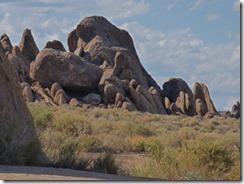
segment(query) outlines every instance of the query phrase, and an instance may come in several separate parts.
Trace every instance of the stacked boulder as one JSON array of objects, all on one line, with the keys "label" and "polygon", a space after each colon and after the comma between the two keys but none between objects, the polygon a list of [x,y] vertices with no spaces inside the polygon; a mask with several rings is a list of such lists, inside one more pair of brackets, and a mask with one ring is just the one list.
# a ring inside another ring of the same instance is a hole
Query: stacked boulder
[{"label": "stacked boulder", "polygon": [[0,41],[3,46],[3,50],[16,70],[16,76],[21,84],[22,94],[26,102],[34,102],[57,106],[62,105],[82,106],[86,104],[103,108],[120,108],[132,111],[137,110],[143,112],[147,112],[161,114],[184,114],[190,116],[199,115],[206,116],[217,112],[210,97],[208,89],[204,83],[194,83],[193,93],[185,81],[179,78],[171,78],[163,84],[162,90],[147,72],[142,65],[137,54],[131,37],[127,31],[119,29],[113,25],[106,19],[100,16],[92,16],[84,19],[80,22],[74,30],[69,33],[68,38],[68,52],[64,47],[62,43],[58,40],[48,41],[43,49],[39,51],[30,30],[26,29],[22,35],[19,46],[12,46],[10,40],[6,34],[2,35]]}]

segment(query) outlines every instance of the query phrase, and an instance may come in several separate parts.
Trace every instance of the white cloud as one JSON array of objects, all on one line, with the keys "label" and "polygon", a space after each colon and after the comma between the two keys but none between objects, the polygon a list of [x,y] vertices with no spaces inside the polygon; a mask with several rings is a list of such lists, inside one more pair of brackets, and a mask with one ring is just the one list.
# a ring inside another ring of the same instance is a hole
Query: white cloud
[{"label": "white cloud", "polygon": [[214,44],[206,43],[197,37],[190,27],[183,29],[167,32],[156,31],[147,27],[143,26],[136,22],[122,24],[121,28],[126,29],[132,36],[135,42],[136,49],[143,65],[146,69],[155,79],[160,86],[165,82],[165,79],[172,77],[179,77],[184,79],[192,89],[194,82],[204,82],[208,87],[214,102],[222,103],[222,108],[226,106],[226,100],[220,99],[222,95],[226,97],[226,99],[235,95],[239,96],[240,86],[240,46],[234,43],[224,43]]},{"label": "white cloud", "polygon": [[199,9],[205,2],[205,0],[195,0],[191,1],[189,9],[189,11],[195,11]]},{"label": "white cloud", "polygon": [[219,19],[220,17],[220,15],[216,13],[212,14],[210,14],[206,16],[206,19],[209,21],[215,21]]},{"label": "white cloud", "polygon": [[179,4],[177,3],[181,1],[179,0],[171,0],[169,4],[167,5],[166,9],[167,11],[171,11],[173,8],[174,6],[175,8],[176,4]]},{"label": "white cloud", "polygon": [[[7,33],[14,44],[18,44],[22,33],[26,27],[27,28],[31,29],[38,46],[42,48],[49,39],[58,38],[62,40],[60,40],[65,46],[68,33],[86,16],[90,16],[95,14],[105,16],[109,20],[116,20],[128,18],[132,16],[142,14],[148,11],[151,4],[143,0],[137,1],[139,0],[92,0],[88,1],[84,0],[76,1],[78,0],[38,0],[34,1],[30,0],[23,0],[21,1],[10,1],[0,2],[0,16],[4,17],[0,21],[0,33]],[[54,36],[47,36],[52,35]]]},{"label": "white cloud", "polygon": [[240,0],[235,0],[235,1],[233,5],[233,10],[236,11],[240,11]]}]

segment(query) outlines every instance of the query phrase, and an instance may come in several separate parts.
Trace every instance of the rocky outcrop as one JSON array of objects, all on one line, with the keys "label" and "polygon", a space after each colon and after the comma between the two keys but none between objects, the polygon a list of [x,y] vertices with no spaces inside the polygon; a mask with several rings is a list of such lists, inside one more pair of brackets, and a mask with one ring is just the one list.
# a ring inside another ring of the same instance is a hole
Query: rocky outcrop
[{"label": "rocky outcrop", "polygon": [[[149,74],[148,74],[144,68],[141,64],[137,54],[131,37],[127,31],[119,29],[113,25],[106,19],[100,16],[91,16],[93,17],[88,17],[82,20],[73,31],[69,34],[68,39],[68,44],[70,52],[74,52],[78,49],[81,57],[83,57],[88,61],[97,65],[102,65],[105,61],[112,67],[114,67],[114,74],[120,78],[125,79],[131,78],[136,79],[139,83],[141,85],[148,89],[149,87],[153,86],[159,91],[161,91],[159,87]],[[122,65],[131,65],[127,67],[121,68]]]},{"label": "rocky outcrop", "polygon": [[180,109],[182,113],[187,115],[192,116],[196,115],[195,104],[195,102],[193,94],[191,90],[185,81],[179,78],[170,78],[168,81],[163,84],[163,90],[165,93],[168,99],[170,103],[175,103],[176,106]]},{"label": "rocky outcrop", "polygon": [[[198,102],[197,107],[198,110],[197,111],[198,114],[203,116],[204,115],[208,112],[212,113],[216,113],[217,112],[211,99],[210,96],[207,86],[203,83],[199,83],[197,81],[194,85],[193,90],[194,97],[196,102]],[[201,112],[200,110],[201,108]],[[201,100],[198,100],[199,99]],[[200,102],[202,103],[199,103]]]},{"label": "rocky outcrop", "polygon": [[83,59],[79,57],[72,53],[58,51],[53,49],[43,49],[37,56],[35,61],[31,65],[30,72],[30,76],[34,81],[38,81],[44,87],[51,87],[52,84],[56,82],[65,88],[77,90],[95,89],[98,85],[100,79],[102,75],[102,70],[97,66],[87,62]]},{"label": "rocky outcrop", "polygon": [[30,30],[26,29],[23,34],[20,42],[20,46],[12,46],[10,41],[7,35],[1,35],[1,43],[5,45],[4,51],[15,70],[15,74],[21,83],[27,83],[31,86],[22,89],[22,93],[26,102],[34,101],[48,105],[58,105],[69,104],[73,106],[96,106],[104,108],[120,108],[132,111],[136,110],[144,112],[163,114],[183,114],[193,116],[197,114],[203,116],[209,112],[215,113],[216,110],[210,98],[207,87],[203,84],[199,84],[194,89],[194,95],[185,81],[179,78],[171,78],[163,84],[163,90],[159,87],[151,76],[146,71],[142,65],[138,57],[131,37],[127,31],[118,28],[113,25],[106,19],[100,16],[91,16],[84,19],[80,22],[74,30],[69,33],[68,38],[68,42],[69,52],[66,51],[62,43],[58,40],[48,41],[43,49],[39,52]]}]

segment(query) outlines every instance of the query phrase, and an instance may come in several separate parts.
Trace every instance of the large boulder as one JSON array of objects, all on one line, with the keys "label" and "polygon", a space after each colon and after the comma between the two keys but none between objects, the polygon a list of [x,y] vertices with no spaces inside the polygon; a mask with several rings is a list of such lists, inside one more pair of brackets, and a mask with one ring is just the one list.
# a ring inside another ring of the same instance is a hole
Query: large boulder
[{"label": "large boulder", "polygon": [[195,102],[193,94],[191,90],[185,81],[179,78],[170,78],[168,81],[163,84],[163,90],[170,102],[171,103],[175,103],[175,105],[181,109],[182,113],[186,114],[187,115],[192,116],[196,115],[195,104]]},{"label": "large boulder", "polygon": [[[73,31],[69,34],[68,39],[68,44],[70,52],[74,52],[78,49],[80,56],[85,58],[90,62],[100,66],[106,61],[108,65],[114,67],[114,74],[120,78],[129,80],[132,78],[136,79],[139,83],[141,85],[148,89],[151,86],[155,87],[159,92],[161,90],[154,80],[146,71],[140,62],[134,46],[133,41],[131,37],[127,31],[119,29],[113,25],[106,19],[100,16],[90,16],[92,17],[87,17],[81,21]],[[129,66],[122,71],[121,66],[127,66],[129,63]],[[119,62],[115,63],[117,62],[119,58]]]},{"label": "large boulder", "polygon": [[88,62],[72,53],[67,52],[63,52],[48,48],[49,49],[43,49],[37,56],[35,61],[31,63],[30,72],[30,77],[34,80],[38,81],[44,87],[50,87],[55,82],[60,84],[64,88],[75,90],[83,90],[96,89],[102,75],[102,69],[95,65]]},{"label": "large boulder", "polygon": [[22,35],[19,45],[21,53],[27,58],[30,63],[35,60],[36,57],[39,52],[39,50],[35,42],[30,29],[25,29]]},{"label": "large boulder", "polygon": [[[40,152],[34,126],[32,117],[25,103],[21,93],[21,87],[17,78],[13,70],[12,66],[5,56],[3,48],[0,42],[0,84],[1,88],[0,93],[0,133],[1,137],[0,142],[0,162],[10,164],[10,163],[19,164],[35,164],[34,162]],[[32,145],[32,147],[27,147]]]},{"label": "large boulder", "polygon": [[200,83],[196,82],[194,85],[193,90],[193,92],[195,100],[200,99],[201,99],[202,102],[206,108],[204,111],[207,113],[208,112],[212,113],[216,113],[218,111],[215,108],[215,107],[212,101],[207,87],[204,83]]}]

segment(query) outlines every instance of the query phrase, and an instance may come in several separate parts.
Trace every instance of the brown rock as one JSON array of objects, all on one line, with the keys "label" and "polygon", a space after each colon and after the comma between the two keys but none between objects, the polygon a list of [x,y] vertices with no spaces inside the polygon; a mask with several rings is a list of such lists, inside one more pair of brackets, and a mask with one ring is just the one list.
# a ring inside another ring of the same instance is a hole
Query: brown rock
[{"label": "brown rock", "polygon": [[[1,163],[11,164],[32,164],[39,159],[40,153],[41,152],[39,147],[35,130],[32,117],[25,103],[21,93],[21,87],[18,80],[15,75],[13,75],[12,67],[10,63],[6,58],[1,42],[0,45],[0,84],[1,88],[0,93],[0,134],[2,138],[0,149],[0,157],[5,159],[1,159]],[[27,145],[31,143],[36,140],[37,148],[36,150],[32,150],[32,152],[28,153],[28,158],[27,155],[20,155],[28,149]],[[16,157],[16,153],[18,153],[18,157]],[[32,160],[28,159],[31,158]]]},{"label": "brown rock", "polygon": [[124,109],[130,111],[136,111],[136,110],[135,106],[131,103],[127,102],[123,102],[122,109]]},{"label": "brown rock", "polygon": [[[179,78],[170,78],[168,81],[163,84],[163,90],[166,95],[170,101],[172,103],[176,103],[177,106],[179,106],[183,113],[189,115],[189,116],[193,116],[196,115],[195,104],[195,102],[193,94],[191,90],[185,81]],[[180,92],[184,92],[184,96],[182,93],[180,96]],[[178,101],[177,103],[177,99],[178,97]],[[185,95],[186,93],[188,95]],[[185,101],[186,99],[186,103]]]},{"label": "brown rock", "polygon": [[1,35],[0,40],[3,50],[6,56],[7,55],[12,53],[12,51],[13,47],[9,38],[6,34],[2,34],[4,35]]},{"label": "brown rock", "polygon": [[195,107],[196,105],[196,110],[197,114],[203,116],[207,113],[207,109],[205,104],[202,100],[198,98],[197,100],[196,98]]},{"label": "brown rock", "polygon": [[97,106],[101,103],[102,99],[100,95],[99,94],[91,93],[87,95],[83,98],[83,101],[88,104],[90,104],[96,106]]},{"label": "brown rock", "polygon": [[69,50],[70,52],[74,52],[76,50],[77,46],[78,38],[76,30],[73,30],[73,31],[69,33],[68,38],[68,42]]},{"label": "brown rock", "polygon": [[22,35],[21,40],[19,44],[19,47],[22,54],[28,59],[29,63],[30,63],[35,60],[36,57],[39,52],[39,50],[37,46],[31,33],[31,30],[29,29],[25,29]]},{"label": "brown rock", "polygon": [[173,114],[182,114],[182,112],[180,108],[174,103],[171,103],[170,108],[169,108],[172,113],[173,111]]},{"label": "brown rock", "polygon": [[164,99],[165,108],[168,109],[170,109],[170,106],[171,104],[168,98],[166,96]]},{"label": "brown rock", "polygon": [[50,93],[51,97],[53,97],[54,98],[56,94],[57,91],[61,89],[63,89],[61,85],[57,83],[53,83],[51,87],[51,92]]},{"label": "brown rock", "polygon": [[51,48],[56,50],[59,51],[65,52],[66,51],[63,45],[60,41],[56,40],[52,40],[54,41],[48,41],[45,46],[44,49],[47,48]]},{"label": "brown rock", "polygon": [[213,113],[216,113],[217,112],[211,99],[210,96],[207,86],[203,83],[199,83],[197,82],[194,84],[193,91],[195,99],[201,99],[206,106],[206,110],[205,111]]},{"label": "brown rock", "polygon": [[18,79],[19,82],[24,82],[28,81],[29,77],[29,70],[28,68],[21,58],[17,56],[12,56],[14,55],[10,54],[8,56],[8,61],[11,63],[15,74]]},{"label": "brown rock", "polygon": [[125,96],[121,93],[117,93],[115,99],[115,106],[120,102],[118,101],[124,102],[126,100]]},{"label": "brown rock", "polygon": [[208,112],[204,115],[204,118],[209,119],[213,118],[215,114],[216,113]]},{"label": "brown rock", "polygon": [[232,106],[231,115],[235,117],[236,118],[240,118],[240,116],[241,106],[239,101],[237,101],[236,104],[235,104]]},{"label": "brown rock", "polygon": [[35,62],[31,63],[30,73],[30,77],[34,80],[39,81],[42,86],[46,87],[50,87],[53,83],[57,82],[58,83],[65,88],[76,90],[83,90],[96,89],[98,85],[100,79],[102,75],[102,69],[95,65],[89,63],[80,57],[76,56],[75,54],[66,52],[62,52],[52,49],[43,49],[37,56]]},{"label": "brown rock", "polygon": [[132,79],[130,82],[129,86],[135,89],[136,89],[136,88],[139,84],[138,83],[135,79]]},{"label": "brown rock", "polygon": [[113,104],[115,103],[115,98],[117,93],[125,94],[125,93],[124,89],[120,87],[117,85],[111,84],[107,84],[104,88],[104,100],[106,103]]},{"label": "brown rock", "polygon": [[75,98],[72,98],[69,103],[70,107],[71,106],[81,107],[82,105],[82,103]]},{"label": "brown rock", "polygon": [[27,84],[23,87],[22,91],[22,95],[27,103],[32,102],[34,102],[35,99],[34,98],[30,85],[26,83]]},{"label": "brown rock", "polygon": [[56,93],[54,97],[54,102],[59,105],[63,105],[68,103],[69,99],[68,95],[67,95],[63,89],[59,89]]}]

